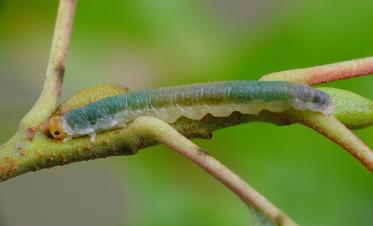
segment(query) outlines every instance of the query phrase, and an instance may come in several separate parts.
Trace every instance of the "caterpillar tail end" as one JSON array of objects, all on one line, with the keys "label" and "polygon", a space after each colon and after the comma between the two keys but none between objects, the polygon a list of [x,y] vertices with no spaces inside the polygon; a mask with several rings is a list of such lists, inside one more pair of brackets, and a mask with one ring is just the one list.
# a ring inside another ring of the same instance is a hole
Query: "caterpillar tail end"
[{"label": "caterpillar tail end", "polygon": [[68,141],[72,140],[72,137],[68,136],[70,137],[66,137],[63,139],[63,143],[70,142]]},{"label": "caterpillar tail end", "polygon": [[333,115],[334,111],[335,113],[335,108],[333,103],[332,103],[330,104],[326,107],[326,108],[321,111],[322,114],[327,115]]}]

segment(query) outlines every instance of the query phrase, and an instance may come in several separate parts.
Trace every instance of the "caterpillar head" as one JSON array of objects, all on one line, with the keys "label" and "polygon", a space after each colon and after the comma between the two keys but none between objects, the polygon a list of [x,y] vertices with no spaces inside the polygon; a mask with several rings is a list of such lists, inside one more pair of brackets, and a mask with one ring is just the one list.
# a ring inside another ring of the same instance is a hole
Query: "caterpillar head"
[{"label": "caterpillar head", "polygon": [[53,117],[48,120],[47,127],[51,136],[55,139],[63,139],[68,135],[64,132],[63,125],[63,121],[61,116],[57,116]]}]

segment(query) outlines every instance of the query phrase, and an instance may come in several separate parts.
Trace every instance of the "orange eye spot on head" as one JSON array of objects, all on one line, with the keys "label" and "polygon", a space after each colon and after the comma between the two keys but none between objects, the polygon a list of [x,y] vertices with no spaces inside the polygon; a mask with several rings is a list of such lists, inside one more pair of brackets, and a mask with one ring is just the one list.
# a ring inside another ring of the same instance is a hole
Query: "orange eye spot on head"
[{"label": "orange eye spot on head", "polygon": [[50,134],[54,139],[62,139],[66,137],[66,135],[64,131],[63,130],[63,122],[60,116],[56,116],[49,119],[47,126]]}]

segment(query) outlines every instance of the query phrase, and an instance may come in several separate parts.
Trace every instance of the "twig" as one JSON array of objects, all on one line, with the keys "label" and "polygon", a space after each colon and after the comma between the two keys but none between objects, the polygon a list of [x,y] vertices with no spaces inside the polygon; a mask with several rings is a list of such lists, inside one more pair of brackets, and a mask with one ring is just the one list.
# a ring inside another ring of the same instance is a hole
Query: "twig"
[{"label": "twig", "polygon": [[[373,154],[372,150],[341,122],[333,116],[324,116],[320,114],[305,112],[291,112],[286,117],[294,123],[301,123],[311,128],[324,135],[342,147],[349,152],[363,164],[369,171],[373,173]],[[369,57],[360,59],[313,67],[302,69],[297,69],[273,73],[262,77],[261,80],[281,80],[299,83],[316,84],[344,79],[371,74],[373,73],[373,57]],[[365,101],[354,94],[331,89],[330,93],[340,93],[335,97],[343,96],[342,101],[335,103],[340,105],[340,102],[347,103],[337,108],[340,112],[334,112],[342,119],[349,119],[345,123],[352,128],[357,128],[371,125],[370,114],[371,110],[363,110],[364,117],[360,120],[361,116],[360,109],[350,109],[354,106],[358,106],[362,101],[368,103],[363,106],[369,109],[371,105],[370,101]],[[354,126],[353,121],[359,122],[359,126]],[[348,99],[353,100],[349,104]],[[364,125],[360,124],[364,120]]]},{"label": "twig", "polygon": [[21,120],[19,127],[20,130],[37,127],[45,121],[55,109],[60,95],[64,74],[64,64],[67,53],[68,46],[72,30],[77,0],[60,0],[59,5],[51,50],[44,84],[42,92],[39,98],[35,104],[25,117]]},{"label": "twig", "polygon": [[315,84],[323,83],[355,77],[373,74],[373,57],[368,57],[359,59],[330,64],[300,69],[296,69],[284,71],[277,72],[273,73],[263,76],[260,80],[282,80],[294,82],[298,83]]},{"label": "twig", "polygon": [[362,141],[350,130],[346,126],[333,116],[326,116],[321,114],[313,113],[294,113],[291,118],[296,122],[303,124],[313,129],[327,137],[342,147],[350,153],[357,159],[373,174],[373,151]]},{"label": "twig", "polygon": [[249,206],[251,206],[260,211],[274,223],[279,226],[293,226],[298,225],[293,220],[280,210],[233,172],[216,159],[209,155],[200,148],[169,125],[161,120],[151,117],[139,117],[133,122],[132,127],[143,131],[143,133],[148,135],[159,142],[169,147],[191,160],[216,178],[234,192]]}]

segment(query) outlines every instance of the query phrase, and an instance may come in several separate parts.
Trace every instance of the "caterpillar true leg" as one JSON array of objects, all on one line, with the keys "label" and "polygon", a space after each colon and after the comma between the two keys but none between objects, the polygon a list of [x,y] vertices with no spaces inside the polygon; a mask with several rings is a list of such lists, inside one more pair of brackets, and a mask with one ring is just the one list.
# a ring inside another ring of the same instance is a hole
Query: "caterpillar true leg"
[{"label": "caterpillar true leg", "polygon": [[123,122],[124,123],[120,123],[118,126],[118,128],[124,128],[128,126],[128,124]]},{"label": "caterpillar true leg", "polygon": [[63,139],[63,143],[65,143],[73,139],[71,138],[73,137],[68,136],[70,137],[66,137]]},{"label": "caterpillar true leg", "polygon": [[96,134],[97,133],[93,132],[89,134],[91,142],[95,142],[96,138]]}]

